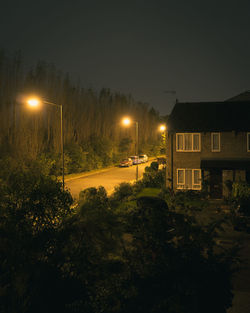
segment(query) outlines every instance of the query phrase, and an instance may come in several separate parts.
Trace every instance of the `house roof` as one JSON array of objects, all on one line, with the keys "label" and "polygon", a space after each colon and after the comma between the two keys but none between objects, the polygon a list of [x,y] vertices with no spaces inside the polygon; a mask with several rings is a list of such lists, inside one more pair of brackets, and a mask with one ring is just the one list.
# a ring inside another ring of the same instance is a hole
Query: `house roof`
[{"label": "house roof", "polygon": [[169,117],[168,126],[169,131],[193,132],[200,131],[250,131],[250,101],[226,101],[224,102],[207,102],[185,103],[176,103]]},{"label": "house roof", "polygon": [[250,101],[250,90],[243,92],[238,95],[235,96],[231,98],[226,100],[227,101]]}]

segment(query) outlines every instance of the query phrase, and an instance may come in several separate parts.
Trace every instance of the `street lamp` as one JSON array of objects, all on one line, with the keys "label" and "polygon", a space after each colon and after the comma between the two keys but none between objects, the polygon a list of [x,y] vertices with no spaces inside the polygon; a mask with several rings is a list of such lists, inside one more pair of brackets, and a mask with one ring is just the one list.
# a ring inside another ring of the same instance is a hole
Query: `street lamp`
[{"label": "street lamp", "polygon": [[166,166],[167,162],[167,128],[166,124],[162,124],[158,126],[160,127],[158,128],[161,133],[162,139],[163,150],[164,148],[163,152],[161,148],[161,155],[164,151],[165,156],[164,158],[160,158],[160,164],[162,164],[164,168],[164,163],[166,167],[166,168],[165,175],[166,175],[165,178],[165,187],[166,185],[167,170],[167,166]]},{"label": "street lamp", "polygon": [[135,153],[137,157],[136,170],[136,182],[138,179],[138,164],[139,160],[138,151],[138,122],[136,121],[130,121],[132,120],[128,117],[126,117],[122,119],[122,123],[124,126],[128,126],[132,123],[136,124],[135,125],[135,132],[136,130],[135,139]]},{"label": "street lamp", "polygon": [[63,131],[63,108],[62,104],[57,104],[39,99],[39,98],[32,97],[32,98],[27,99],[27,103],[30,108],[35,109],[39,108],[39,107],[41,103],[42,102],[49,105],[55,106],[60,108],[60,116],[61,134],[61,148],[62,166],[62,177],[63,191],[64,189],[64,154]]},{"label": "street lamp", "polygon": [[163,145],[165,146],[166,142],[166,130],[167,128],[165,124],[161,124],[160,126],[159,124],[159,131],[161,132]]},{"label": "street lamp", "polygon": [[166,129],[166,125],[163,124],[159,126],[159,130],[162,132],[164,132]]}]

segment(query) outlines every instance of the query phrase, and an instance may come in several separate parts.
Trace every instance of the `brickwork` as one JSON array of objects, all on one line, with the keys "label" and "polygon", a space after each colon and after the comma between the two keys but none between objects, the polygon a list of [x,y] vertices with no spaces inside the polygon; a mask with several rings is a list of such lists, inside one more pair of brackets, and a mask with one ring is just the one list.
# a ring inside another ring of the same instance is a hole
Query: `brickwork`
[{"label": "brickwork", "polygon": [[[205,132],[200,133],[201,139],[201,152],[176,152],[176,134],[168,134],[167,137],[167,187],[171,188],[172,183],[174,190],[177,186],[177,179],[176,175],[177,171],[177,168],[186,168],[199,169],[200,167],[201,159],[245,159],[249,159],[250,163],[250,152],[247,152],[247,132],[237,132],[233,131],[229,132],[220,132],[220,152],[212,152],[211,145],[211,132]],[[240,179],[244,180],[245,171],[236,171],[234,179],[240,180]],[[227,180],[231,179],[233,175],[231,170],[231,172],[223,172],[223,183]],[[223,195],[227,195],[225,190],[223,188]],[[171,185],[172,173],[173,171],[173,180]],[[171,152],[171,146],[174,149]]]}]

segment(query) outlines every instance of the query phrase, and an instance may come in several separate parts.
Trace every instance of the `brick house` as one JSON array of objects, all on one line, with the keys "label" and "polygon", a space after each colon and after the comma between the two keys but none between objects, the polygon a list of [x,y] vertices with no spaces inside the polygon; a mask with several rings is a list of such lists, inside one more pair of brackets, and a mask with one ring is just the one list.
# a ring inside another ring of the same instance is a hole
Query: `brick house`
[{"label": "brick house", "polygon": [[235,181],[246,181],[250,183],[250,92],[247,92],[223,102],[180,103],[176,103],[168,119],[167,150],[167,186],[175,190],[182,189],[201,190],[203,185],[207,187],[211,197],[219,199],[228,195],[230,184]]}]

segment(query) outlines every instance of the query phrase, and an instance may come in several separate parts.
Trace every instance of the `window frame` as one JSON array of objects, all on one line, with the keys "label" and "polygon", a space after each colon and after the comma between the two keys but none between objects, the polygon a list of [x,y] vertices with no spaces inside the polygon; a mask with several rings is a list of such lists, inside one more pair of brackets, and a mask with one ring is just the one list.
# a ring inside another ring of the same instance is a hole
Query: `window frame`
[{"label": "window frame", "polygon": [[[201,173],[201,169],[197,168],[196,169],[186,168],[177,168],[177,172],[176,170],[177,176],[177,189],[180,190],[201,190],[202,186],[202,180]],[[192,184],[191,188],[188,188],[185,183],[186,179],[186,170],[192,170]],[[199,180],[200,180],[199,184],[195,184],[194,181],[194,175],[195,171],[198,171],[199,173]],[[184,183],[181,182],[180,184],[179,180],[179,171],[183,171],[184,173],[183,178],[184,176]]]},{"label": "window frame", "polygon": [[250,152],[250,132],[247,132],[247,152]]},{"label": "window frame", "polygon": [[[214,152],[221,152],[221,139],[220,139],[221,137],[220,132],[212,132],[211,135],[211,151]],[[213,135],[218,135],[219,141],[219,149],[214,149],[213,146],[214,141],[213,139]]]},{"label": "window frame", "polygon": [[[188,132],[183,133],[176,133],[176,152],[201,152],[201,133],[197,132],[192,133]],[[191,135],[192,145],[192,149],[190,150],[186,150],[185,147],[185,134],[187,135],[187,134]],[[194,149],[194,135],[198,135],[199,139],[199,149],[195,150]],[[178,149],[178,136],[182,136],[182,149]]]}]

